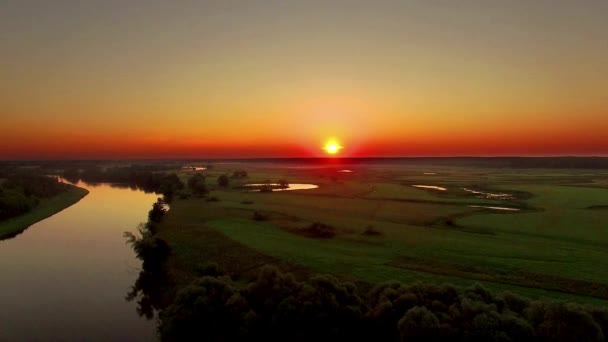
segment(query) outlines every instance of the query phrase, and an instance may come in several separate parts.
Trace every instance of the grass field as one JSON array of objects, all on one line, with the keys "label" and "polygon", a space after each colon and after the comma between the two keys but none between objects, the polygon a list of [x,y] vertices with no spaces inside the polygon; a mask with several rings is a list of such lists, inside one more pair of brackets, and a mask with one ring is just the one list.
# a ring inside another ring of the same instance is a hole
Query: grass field
[{"label": "grass field", "polygon": [[37,206],[25,214],[0,222],[0,240],[13,237],[21,233],[29,227],[37,222],[49,217],[74,204],[88,194],[88,190],[74,186],[70,186],[69,190],[53,197],[41,200]]},{"label": "grass field", "polygon": [[[532,297],[544,297],[585,302],[608,303],[608,209],[607,171],[481,169],[477,168],[398,165],[359,166],[337,165],[297,168],[290,168],[279,165],[222,164],[208,171],[207,183],[212,189],[210,195],[220,200],[212,203],[203,198],[176,199],[160,228],[158,235],[168,241],[174,251],[168,265],[177,281],[187,281],[195,275],[197,267],[209,261],[216,262],[233,274],[240,275],[270,262],[298,272],[320,272],[369,283],[394,279],[407,282],[416,280],[463,285],[479,282],[491,289],[506,290]],[[319,185],[318,189],[266,193],[246,192],[238,185],[285,179],[294,183],[310,183]],[[248,171],[249,178],[235,182],[228,188],[216,188],[216,176],[240,169]],[[302,233],[315,221],[335,227],[335,237],[315,238]],[[507,199],[487,198],[463,189],[512,196]],[[412,185],[429,185],[443,187],[446,191],[416,188]],[[262,213],[268,220],[256,221],[252,219],[254,211]],[[519,211],[503,211],[481,207],[510,207]],[[370,227],[376,234],[364,234]],[[342,169],[351,169],[351,173],[337,172]]]}]

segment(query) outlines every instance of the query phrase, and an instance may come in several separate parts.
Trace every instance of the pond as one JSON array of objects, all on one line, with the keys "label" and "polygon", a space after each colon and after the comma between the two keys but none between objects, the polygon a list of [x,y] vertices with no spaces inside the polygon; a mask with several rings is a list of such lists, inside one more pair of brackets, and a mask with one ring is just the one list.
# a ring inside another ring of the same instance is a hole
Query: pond
[{"label": "pond", "polygon": [[0,241],[0,302],[2,306],[0,313],[0,340],[112,340],[147,341],[155,339],[155,322],[138,316],[135,303],[126,301],[125,297],[138,276],[141,263],[123,237],[125,231],[135,231],[137,224],[147,220],[147,213],[158,196],[127,188],[116,188],[106,184],[90,185],[78,184],[91,192],[81,201],[50,217],[31,226],[23,233],[12,239]]},{"label": "pond", "polygon": [[516,208],[505,207],[491,206],[469,205],[471,206],[468,207],[475,208],[490,209],[494,210],[507,211],[520,211],[520,209]]},{"label": "pond", "polygon": [[260,191],[260,189],[255,189],[267,186],[273,187],[272,191],[282,191],[301,190],[314,189],[320,187],[314,184],[296,183],[289,183],[289,186],[286,188],[278,188],[280,185],[276,183],[254,183],[250,184],[246,184],[243,186],[250,188],[254,188],[250,191]]},{"label": "pond", "polygon": [[474,194],[477,198],[496,199],[514,199],[513,195],[505,193],[493,193],[476,190],[469,189],[467,188],[463,188],[464,191]]},{"label": "pond", "polygon": [[437,190],[442,191],[446,191],[447,189],[448,188],[438,186],[430,185],[412,185],[413,187],[425,189]]}]

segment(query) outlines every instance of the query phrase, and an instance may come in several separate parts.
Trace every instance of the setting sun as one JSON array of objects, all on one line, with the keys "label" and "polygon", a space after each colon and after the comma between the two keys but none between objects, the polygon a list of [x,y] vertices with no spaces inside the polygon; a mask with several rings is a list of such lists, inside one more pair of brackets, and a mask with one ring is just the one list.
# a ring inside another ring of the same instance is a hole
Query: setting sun
[{"label": "setting sun", "polygon": [[328,154],[337,154],[342,147],[337,142],[332,140],[333,141],[328,141],[323,148]]}]

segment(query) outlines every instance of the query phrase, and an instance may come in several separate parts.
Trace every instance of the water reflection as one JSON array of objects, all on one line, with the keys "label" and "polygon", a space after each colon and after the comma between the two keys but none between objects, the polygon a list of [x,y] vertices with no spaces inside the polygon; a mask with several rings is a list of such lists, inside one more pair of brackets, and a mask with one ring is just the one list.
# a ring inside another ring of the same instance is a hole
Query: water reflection
[{"label": "water reflection", "polygon": [[129,189],[133,191],[141,191],[147,194],[154,194],[155,192],[153,189],[149,188],[141,187],[135,184],[123,183],[117,183],[89,182],[84,182],[84,181],[80,183],[85,187],[91,187],[108,186],[112,188],[119,189]]},{"label": "water reflection", "polygon": [[463,188],[464,191],[474,194],[477,198],[496,199],[514,199],[514,196],[510,194],[504,193],[493,193],[475,190],[470,189],[466,188]]},{"label": "water reflection", "polygon": [[251,192],[252,191],[261,191],[260,188],[269,187],[271,191],[284,191],[301,190],[314,189],[320,187],[314,184],[294,183],[289,183],[286,188],[281,188],[281,185],[277,183],[253,183],[251,184],[245,184],[244,187],[252,188]]},{"label": "water reflection", "polygon": [[475,208],[490,209],[494,210],[507,211],[520,211],[520,209],[516,208],[507,207],[489,206],[471,205],[468,207]]},{"label": "water reflection", "polygon": [[413,187],[425,189],[437,190],[441,191],[445,191],[448,189],[444,187],[435,186],[431,185],[412,185]]},{"label": "water reflection", "polygon": [[3,307],[0,313],[0,340],[114,340],[147,341],[155,339],[155,322],[143,319],[137,315],[135,303],[125,301],[124,294],[136,280],[141,264],[125,241],[122,235],[125,230],[132,230],[140,222],[145,221],[147,212],[157,196],[128,188],[106,185],[81,185],[91,192],[78,203],[32,226],[18,237],[0,243],[0,301]]},{"label": "water reflection", "polygon": [[124,234],[128,244],[132,247],[138,259],[142,260],[142,266],[138,275],[137,279],[125,297],[127,301],[135,301],[137,306],[137,311],[141,316],[151,319],[155,317],[157,312],[161,309],[167,292],[165,290],[170,288],[167,273],[165,267],[165,262],[170,253],[169,245],[163,240],[155,237],[154,223],[148,222],[149,223],[139,225],[137,235],[127,231]]}]

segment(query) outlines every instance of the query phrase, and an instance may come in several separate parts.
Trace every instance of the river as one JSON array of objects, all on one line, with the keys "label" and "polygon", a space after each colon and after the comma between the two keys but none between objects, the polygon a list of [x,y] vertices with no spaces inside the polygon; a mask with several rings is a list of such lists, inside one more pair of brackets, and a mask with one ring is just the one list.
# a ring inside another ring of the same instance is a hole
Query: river
[{"label": "river", "polygon": [[125,297],[137,278],[141,264],[123,236],[124,231],[135,231],[138,223],[146,221],[148,212],[157,196],[126,188],[116,188],[106,184],[99,185],[77,184],[91,191],[81,201],[50,217],[31,226],[23,233],[11,239],[0,242],[0,341],[15,340],[96,340],[147,341],[156,339],[155,321],[138,316],[135,302],[127,302]]}]

